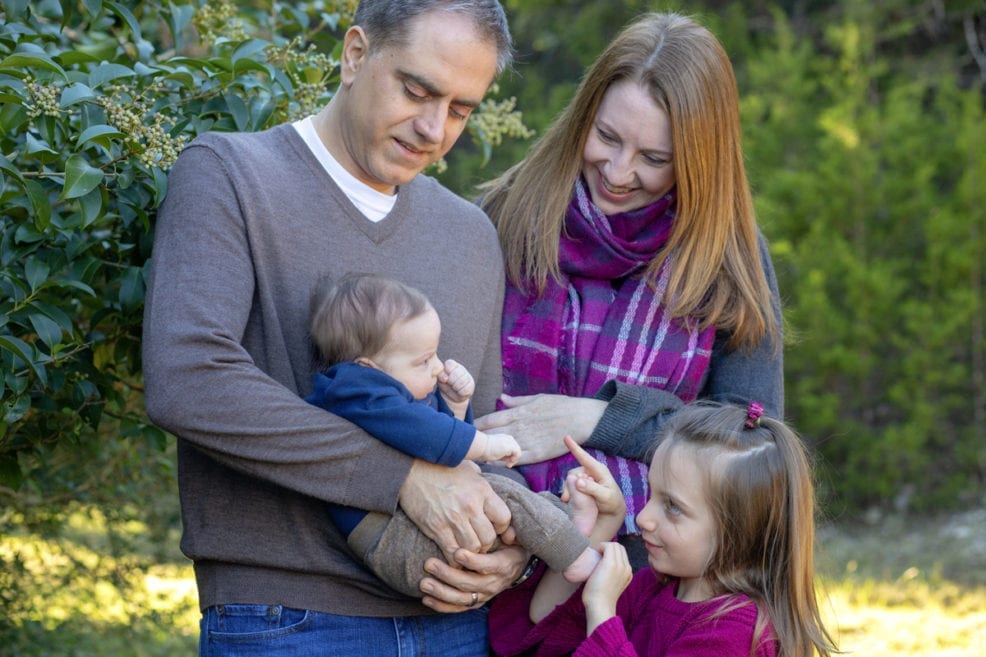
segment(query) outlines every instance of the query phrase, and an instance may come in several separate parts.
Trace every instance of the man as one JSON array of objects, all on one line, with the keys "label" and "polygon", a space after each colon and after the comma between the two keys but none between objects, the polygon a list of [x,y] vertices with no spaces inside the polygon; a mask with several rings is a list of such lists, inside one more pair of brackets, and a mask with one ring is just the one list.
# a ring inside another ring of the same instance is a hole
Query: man
[{"label": "man", "polygon": [[452,557],[459,548],[481,553],[509,525],[509,511],[470,467],[447,469],[411,459],[303,399],[311,390],[312,359],[306,330],[310,290],[319,278],[357,271],[385,272],[425,291],[443,320],[444,351],[477,375],[476,414],[490,412],[501,385],[499,327],[504,278],[496,234],[480,210],[419,173],[449,150],[497,74],[510,62],[510,38],[502,8],[496,0],[363,0],[343,41],[340,89],[317,116],[255,134],[207,134],[187,147],[170,173],[168,195],[159,213],[145,314],[144,359],[147,408],[153,421],[178,436],[179,487],[183,518],[182,550],[193,560],[203,616],[200,654],[439,655],[487,655],[484,603],[518,576],[525,556],[518,547],[459,559],[466,570],[434,564],[431,578],[422,573],[425,605],[391,591],[358,564],[326,513],[326,501],[390,514],[398,504]]}]

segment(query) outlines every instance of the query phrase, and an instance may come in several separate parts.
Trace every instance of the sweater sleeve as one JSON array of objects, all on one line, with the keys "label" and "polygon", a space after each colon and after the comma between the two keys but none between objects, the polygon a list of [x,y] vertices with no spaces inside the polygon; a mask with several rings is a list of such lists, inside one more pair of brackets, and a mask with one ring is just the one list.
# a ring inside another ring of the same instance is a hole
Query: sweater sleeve
[{"label": "sweater sleeve", "polygon": [[576,657],[637,657],[637,651],[627,636],[624,622],[618,617],[613,617],[600,625],[586,639],[573,654]]},{"label": "sweater sleeve", "polygon": [[[653,438],[671,415],[684,404],[672,392],[610,380],[601,388],[595,397],[608,402],[606,409],[585,446],[602,450],[608,453],[648,463],[657,445]],[[744,405],[755,400],[763,404],[767,415],[783,419],[784,405],[783,360],[781,347],[766,339],[751,349],[731,349],[727,347],[731,334],[720,330],[716,335],[707,378],[698,398]],[[778,285],[765,239],[760,234],[759,241],[760,254],[772,300],[772,316],[779,329],[782,325]]]}]

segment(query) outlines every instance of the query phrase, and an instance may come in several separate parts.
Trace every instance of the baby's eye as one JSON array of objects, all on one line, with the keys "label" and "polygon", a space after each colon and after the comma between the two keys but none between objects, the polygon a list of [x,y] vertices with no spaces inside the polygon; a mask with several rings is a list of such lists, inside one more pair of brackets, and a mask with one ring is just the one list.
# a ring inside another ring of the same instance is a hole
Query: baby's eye
[{"label": "baby's eye", "polygon": [[665,500],[665,509],[668,515],[676,516],[681,515],[682,511],[675,501],[671,499]]}]

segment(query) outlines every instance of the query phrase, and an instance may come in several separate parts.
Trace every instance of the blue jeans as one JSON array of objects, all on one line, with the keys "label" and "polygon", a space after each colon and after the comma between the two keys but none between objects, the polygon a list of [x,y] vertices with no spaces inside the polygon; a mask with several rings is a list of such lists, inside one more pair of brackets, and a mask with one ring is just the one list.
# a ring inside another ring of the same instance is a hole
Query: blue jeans
[{"label": "blue jeans", "polygon": [[309,657],[487,657],[489,653],[487,638],[487,610],[483,608],[457,614],[385,618],[354,617],[265,605],[222,605],[205,609],[200,625],[200,657],[241,657],[287,655]]}]

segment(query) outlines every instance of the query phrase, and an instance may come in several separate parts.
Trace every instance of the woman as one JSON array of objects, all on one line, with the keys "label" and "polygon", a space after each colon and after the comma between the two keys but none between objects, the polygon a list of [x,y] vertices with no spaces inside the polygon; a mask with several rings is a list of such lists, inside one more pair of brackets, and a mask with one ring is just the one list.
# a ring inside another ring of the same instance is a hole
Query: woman
[{"label": "woman", "polygon": [[[647,463],[656,446],[653,437],[663,422],[685,403],[700,398],[744,404],[757,398],[775,418],[784,414],[780,313],[776,282],[765,241],[758,230],[742,155],[737,89],[731,64],[721,45],[708,30],[677,14],[647,14],[628,26],[591,66],[569,105],[520,163],[484,186],[482,204],[496,226],[505,254],[508,279],[502,333],[505,384],[501,410],[477,420],[478,429],[514,434],[524,450],[522,470],[533,488],[559,490],[568,469],[577,465],[562,443],[566,434],[594,449],[593,455],[607,464],[627,494],[627,519],[620,536],[639,534],[633,519],[647,499]],[[645,564],[637,540],[628,540],[635,568]]]}]

